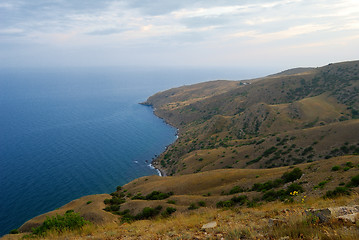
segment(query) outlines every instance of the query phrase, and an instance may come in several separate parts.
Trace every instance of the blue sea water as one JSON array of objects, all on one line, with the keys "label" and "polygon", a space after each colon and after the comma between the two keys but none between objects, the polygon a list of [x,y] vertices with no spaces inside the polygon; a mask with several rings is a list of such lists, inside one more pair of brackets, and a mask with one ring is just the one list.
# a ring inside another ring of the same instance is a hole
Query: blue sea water
[{"label": "blue sea water", "polygon": [[152,158],[159,154],[176,139],[176,129],[166,124],[160,119],[153,115],[152,108],[138,104],[154,93],[173,87],[220,78],[242,79],[257,76],[258,72],[254,74],[242,70],[166,69],[77,68],[60,69],[22,69],[0,69],[0,236],[7,233],[12,229],[17,228],[26,221],[45,212],[50,211],[84,195],[113,192],[115,188],[141,176],[158,174],[148,166]]}]

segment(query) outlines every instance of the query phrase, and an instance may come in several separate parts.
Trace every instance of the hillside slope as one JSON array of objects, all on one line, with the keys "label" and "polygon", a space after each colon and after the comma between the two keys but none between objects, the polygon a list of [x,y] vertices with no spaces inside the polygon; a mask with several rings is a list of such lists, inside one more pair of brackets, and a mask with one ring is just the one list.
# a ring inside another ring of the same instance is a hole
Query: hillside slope
[{"label": "hillside slope", "polygon": [[155,94],[148,99],[144,104],[153,106],[157,115],[179,129],[179,139],[171,146],[154,162],[155,166],[163,170],[169,175],[186,174],[216,169],[233,168],[270,168],[314,161],[324,158],[359,153],[359,134],[352,134],[359,131],[359,61],[355,61],[327,65],[323,67],[290,70],[264,78],[247,81],[215,81],[177,88]]},{"label": "hillside slope", "polygon": [[[341,196],[322,198],[330,192],[334,192],[339,186],[348,185],[355,176],[359,176],[359,156],[345,156],[320,160],[313,163],[307,163],[296,165],[302,172],[297,179],[292,179],[287,183],[279,183],[278,179],[285,181],[283,177],[297,170],[291,167],[284,167],[268,169],[220,169],[182,176],[165,177],[153,176],[139,178],[121,187],[111,194],[87,196],[72,202],[59,209],[32,219],[18,229],[22,232],[30,232],[31,228],[40,226],[46,218],[73,210],[95,225],[88,225],[77,231],[49,232],[40,239],[172,239],[216,239],[224,237],[228,239],[279,239],[283,237],[292,236],[288,239],[312,239],[316,236],[327,237],[334,240],[339,235],[343,239],[358,239],[359,233],[356,226],[349,222],[318,223],[304,213],[309,208],[344,206],[351,206],[359,204],[358,187],[352,186],[348,191],[353,196]],[[111,197],[122,201],[116,210],[103,211],[116,206],[117,202],[109,203]],[[21,234],[7,235],[1,239],[19,239],[27,235]],[[214,221],[218,225],[212,228],[203,231],[202,225]],[[160,206],[159,214],[151,211],[151,215],[144,216],[145,209],[154,211]],[[153,198],[155,192],[164,194],[172,192],[162,198]],[[301,186],[302,190],[295,194],[292,186]],[[280,221],[280,225],[270,225],[271,221]],[[284,203],[272,202],[281,199]],[[334,165],[339,169],[333,170]],[[280,197],[275,194],[281,193]]]}]

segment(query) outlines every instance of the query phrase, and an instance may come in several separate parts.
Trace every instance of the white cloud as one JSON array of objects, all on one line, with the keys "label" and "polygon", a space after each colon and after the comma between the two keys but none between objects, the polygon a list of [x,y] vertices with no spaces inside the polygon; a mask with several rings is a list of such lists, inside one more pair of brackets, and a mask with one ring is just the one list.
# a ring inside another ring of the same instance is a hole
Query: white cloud
[{"label": "white cloud", "polygon": [[[352,42],[357,40],[359,25],[359,1],[355,0],[296,0],[270,1],[264,0],[240,2],[227,0],[218,1],[206,0],[170,2],[166,0],[140,0],[105,1],[100,3],[96,1],[89,1],[89,5],[82,7],[79,3],[66,0],[60,0],[49,3],[37,0],[29,2],[18,0],[13,3],[9,1],[0,3],[0,34],[7,37],[0,39],[0,55],[2,43],[34,45],[34,53],[37,46],[49,48],[75,50],[96,49],[99,53],[119,55],[131,49],[131,58],[141,58],[145,55],[157,54],[158,64],[167,64],[170,52],[180,57],[186,56],[189,64],[194,59],[200,59],[202,54],[213,53],[213,61],[218,58],[218,64],[226,64],[225,59],[230,59],[229,63],[233,64],[235,58],[246,58],[241,54],[234,54],[238,52],[256,51],[270,45],[274,52],[286,46],[290,49],[301,46],[310,50],[311,46],[332,41],[337,42],[339,38],[353,38]],[[197,58],[187,57],[192,54],[196,54]],[[209,60],[204,56],[203,64]]]}]

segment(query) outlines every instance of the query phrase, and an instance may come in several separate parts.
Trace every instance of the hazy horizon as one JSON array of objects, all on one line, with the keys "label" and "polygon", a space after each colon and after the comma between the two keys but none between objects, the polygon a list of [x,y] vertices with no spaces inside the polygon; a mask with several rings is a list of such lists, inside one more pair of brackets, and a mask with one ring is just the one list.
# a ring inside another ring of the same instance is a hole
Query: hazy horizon
[{"label": "hazy horizon", "polygon": [[359,2],[352,0],[311,1],[297,0],[280,1],[276,0],[236,1],[231,0],[215,1],[173,1],[155,0],[151,1],[123,0],[93,1],[71,1],[67,0],[47,1],[3,0],[0,4],[0,66],[5,67],[89,67],[93,66],[154,67],[214,67],[268,68],[274,71],[297,67],[318,67],[333,62],[355,60],[359,51]]}]

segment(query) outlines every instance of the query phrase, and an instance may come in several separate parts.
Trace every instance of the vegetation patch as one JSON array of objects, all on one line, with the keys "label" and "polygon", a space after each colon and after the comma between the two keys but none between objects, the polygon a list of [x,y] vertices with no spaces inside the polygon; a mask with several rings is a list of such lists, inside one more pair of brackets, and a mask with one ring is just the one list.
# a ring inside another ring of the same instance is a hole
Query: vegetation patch
[{"label": "vegetation patch", "polygon": [[335,198],[341,196],[350,195],[350,190],[348,188],[344,187],[337,187],[332,191],[327,191],[325,195],[324,194],[324,198]]},{"label": "vegetation patch", "polygon": [[47,219],[38,227],[32,229],[32,234],[38,236],[44,236],[50,231],[54,231],[60,233],[64,232],[65,231],[71,231],[75,230],[80,229],[86,224],[90,223],[87,221],[77,213],[76,213],[71,210],[66,212],[63,216],[61,215],[57,215],[53,217],[47,217]]}]

